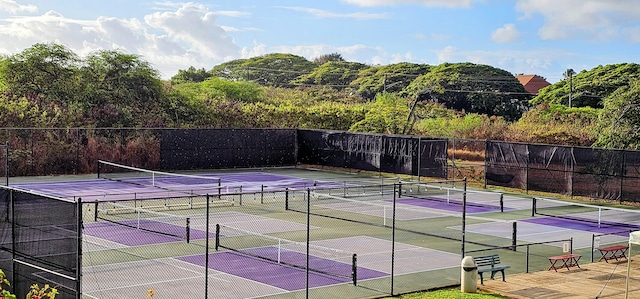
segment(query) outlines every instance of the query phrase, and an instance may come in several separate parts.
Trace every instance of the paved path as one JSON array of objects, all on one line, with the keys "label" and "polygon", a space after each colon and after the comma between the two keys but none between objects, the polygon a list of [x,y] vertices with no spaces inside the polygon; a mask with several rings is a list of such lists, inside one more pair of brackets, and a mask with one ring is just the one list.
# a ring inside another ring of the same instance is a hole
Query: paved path
[{"label": "paved path", "polygon": [[[499,274],[496,280],[485,280],[485,285],[481,286],[478,280],[478,289],[500,294],[514,299],[534,298],[538,299],[599,298],[607,298],[616,299],[625,297],[627,270],[627,261],[606,263],[602,261],[588,264],[581,264],[581,268],[562,269],[557,271],[541,271],[533,273],[513,274],[507,273],[506,282],[502,282]],[[628,298],[640,298],[640,256],[633,256],[631,262]]]}]

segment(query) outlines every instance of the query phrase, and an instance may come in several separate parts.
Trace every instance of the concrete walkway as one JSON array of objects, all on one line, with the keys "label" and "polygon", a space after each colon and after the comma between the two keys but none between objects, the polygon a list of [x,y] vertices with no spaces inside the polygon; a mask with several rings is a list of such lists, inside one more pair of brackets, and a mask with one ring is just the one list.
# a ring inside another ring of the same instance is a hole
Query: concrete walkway
[{"label": "concrete walkway", "polygon": [[[484,286],[480,285],[478,280],[478,289],[503,295],[512,298],[534,298],[538,299],[575,298],[625,298],[627,270],[627,261],[605,263],[604,261],[580,265],[581,268],[562,269],[557,271],[542,271],[533,273],[513,274],[507,273],[505,283],[498,274],[496,280],[485,280]],[[640,298],[640,256],[633,256],[631,262],[628,298]]]}]

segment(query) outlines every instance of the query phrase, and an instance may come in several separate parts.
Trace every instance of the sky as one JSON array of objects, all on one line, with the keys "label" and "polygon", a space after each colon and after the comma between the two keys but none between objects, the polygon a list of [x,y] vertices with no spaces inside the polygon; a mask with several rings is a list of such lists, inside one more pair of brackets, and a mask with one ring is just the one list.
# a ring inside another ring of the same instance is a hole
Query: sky
[{"label": "sky", "polygon": [[215,66],[234,59],[249,58],[272,53],[287,53],[302,56],[310,60],[326,54],[339,53],[345,60],[373,65],[384,65],[401,62],[428,64],[467,62],[489,65],[516,74],[537,74],[554,83],[564,79],[562,75],[569,68],[577,73],[602,65],[622,63],[640,63],[640,1],[636,0],[316,0],[207,0],[187,2],[136,0],[0,0],[0,55],[14,55],[38,43],[60,43],[83,58],[99,50],[115,50],[138,55],[158,70],[163,79],[169,79],[181,69],[192,67],[209,70]]}]

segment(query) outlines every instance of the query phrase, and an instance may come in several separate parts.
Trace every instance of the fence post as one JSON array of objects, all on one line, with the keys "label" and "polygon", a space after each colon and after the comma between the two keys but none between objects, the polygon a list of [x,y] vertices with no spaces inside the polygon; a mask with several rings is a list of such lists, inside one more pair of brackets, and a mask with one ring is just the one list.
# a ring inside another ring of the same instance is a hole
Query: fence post
[{"label": "fence post", "polygon": [[528,243],[526,246],[526,273],[529,273],[529,269],[530,255],[530,246]]}]

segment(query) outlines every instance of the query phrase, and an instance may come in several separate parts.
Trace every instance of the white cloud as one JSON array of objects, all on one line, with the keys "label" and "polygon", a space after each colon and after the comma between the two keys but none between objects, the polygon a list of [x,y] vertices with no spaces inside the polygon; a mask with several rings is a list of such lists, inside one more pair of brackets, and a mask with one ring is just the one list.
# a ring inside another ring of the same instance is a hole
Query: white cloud
[{"label": "white cloud", "polygon": [[342,0],[343,2],[360,6],[370,7],[377,6],[390,6],[406,4],[417,4],[426,6],[431,7],[470,7],[474,1],[478,3],[478,0]]},{"label": "white cloud", "polygon": [[222,16],[233,17],[239,18],[242,17],[242,18],[251,16],[251,13],[247,12],[239,11],[215,11],[214,14]]},{"label": "white cloud", "polygon": [[97,50],[123,50],[129,53],[140,55],[162,73],[163,78],[168,78],[176,74],[178,69],[185,69],[191,66],[208,69],[218,64],[240,56],[241,50],[223,28],[216,24],[216,15],[202,5],[187,3],[172,11],[168,10],[147,15],[142,19],[123,19],[108,17],[100,17],[93,20],[82,20],[67,18],[53,10],[39,16],[17,17],[5,19],[0,22],[0,53],[11,54],[20,52],[36,43],[51,42],[63,44],[82,57]]},{"label": "white cloud", "polygon": [[239,50],[232,38],[227,35],[223,28],[215,24],[216,18],[215,14],[202,5],[189,3],[184,5],[175,12],[155,12],[144,17],[145,23],[152,28],[157,29],[166,34],[168,39],[175,42],[184,44],[186,50],[194,52],[206,58],[219,59],[229,56],[237,55]]},{"label": "white cloud", "polygon": [[15,14],[19,12],[28,12],[32,13],[37,12],[38,8],[34,5],[21,5],[16,2],[17,1],[9,0],[0,0],[0,11],[4,11],[8,12],[12,14]]},{"label": "white cloud", "polygon": [[502,27],[497,29],[492,33],[491,37],[493,41],[500,43],[507,43],[516,41],[520,35],[520,33],[516,27],[515,24],[506,24]]},{"label": "white cloud", "polygon": [[312,15],[319,18],[343,18],[363,20],[372,19],[384,19],[390,17],[386,14],[378,14],[361,12],[345,13],[338,13],[319,9],[302,7],[293,7],[281,6],[280,8],[291,10],[304,12]]},{"label": "white cloud", "polygon": [[544,24],[540,29],[538,33],[541,38],[547,40],[570,39],[588,39],[594,41],[604,41],[618,39],[636,41],[640,38],[637,34],[640,27],[640,12],[637,0],[617,0],[613,1],[597,0],[565,0],[561,1],[551,0],[517,0],[516,9],[523,14],[524,19],[537,15],[542,15],[544,19]]}]

